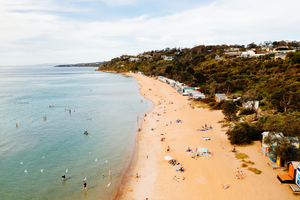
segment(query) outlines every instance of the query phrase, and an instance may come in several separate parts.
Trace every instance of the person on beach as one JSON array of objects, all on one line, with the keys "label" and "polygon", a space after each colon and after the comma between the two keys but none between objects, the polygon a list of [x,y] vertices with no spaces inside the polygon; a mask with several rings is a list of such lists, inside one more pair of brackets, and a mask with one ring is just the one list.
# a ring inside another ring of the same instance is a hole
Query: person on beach
[{"label": "person on beach", "polygon": [[243,177],[243,172],[242,171],[240,172],[241,180],[243,180],[244,176]]},{"label": "person on beach", "polygon": [[225,189],[229,188],[228,187],[228,184],[226,183],[227,184],[223,184],[222,188]]},{"label": "person on beach", "polygon": [[82,191],[86,190],[87,192],[87,188],[86,185],[87,185],[85,181],[83,183],[83,190]]},{"label": "person on beach", "polygon": [[170,151],[170,147],[168,145],[167,150],[168,153]]},{"label": "person on beach", "polygon": [[135,178],[139,178],[138,172],[137,174],[136,172]]},{"label": "person on beach", "polygon": [[235,147],[234,145],[232,151],[232,152],[236,152]]}]

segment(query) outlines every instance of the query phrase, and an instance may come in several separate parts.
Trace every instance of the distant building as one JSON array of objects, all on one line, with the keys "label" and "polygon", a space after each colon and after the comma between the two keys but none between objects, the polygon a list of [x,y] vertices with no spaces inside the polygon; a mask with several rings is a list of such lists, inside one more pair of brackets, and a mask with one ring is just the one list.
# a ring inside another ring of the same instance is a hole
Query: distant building
[{"label": "distant building", "polygon": [[216,93],[215,96],[215,100],[218,102],[220,102],[226,99],[226,97],[225,93]]},{"label": "distant building", "polygon": [[163,59],[166,61],[170,61],[176,58],[175,56],[167,56]]},{"label": "distant building", "polygon": [[128,55],[121,55],[121,58],[128,58]]},{"label": "distant building", "polygon": [[257,108],[259,107],[259,101],[255,100],[257,101],[248,101],[242,104],[243,107],[248,108],[252,108],[250,107]]},{"label": "distant building", "polygon": [[139,58],[129,58],[129,60],[130,62],[135,61],[141,61],[141,59]]},{"label": "distant building", "polygon": [[287,54],[283,52],[279,53],[276,53],[275,56],[275,61],[276,59],[280,59],[284,60],[286,58]]}]

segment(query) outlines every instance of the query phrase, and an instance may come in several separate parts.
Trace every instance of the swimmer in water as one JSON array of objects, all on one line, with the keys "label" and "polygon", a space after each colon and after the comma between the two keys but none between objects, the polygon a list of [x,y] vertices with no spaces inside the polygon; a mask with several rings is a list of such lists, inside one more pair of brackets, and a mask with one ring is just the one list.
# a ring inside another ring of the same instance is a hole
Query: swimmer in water
[{"label": "swimmer in water", "polygon": [[62,175],[62,181],[65,181],[66,179],[65,175]]}]

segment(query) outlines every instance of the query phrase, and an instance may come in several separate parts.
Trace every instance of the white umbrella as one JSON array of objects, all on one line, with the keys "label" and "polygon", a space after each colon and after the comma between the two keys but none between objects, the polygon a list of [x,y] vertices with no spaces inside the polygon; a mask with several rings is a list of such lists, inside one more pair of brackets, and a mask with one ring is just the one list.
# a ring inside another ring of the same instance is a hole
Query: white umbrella
[{"label": "white umbrella", "polygon": [[165,156],[164,159],[167,160],[172,160],[172,157],[170,156]]}]

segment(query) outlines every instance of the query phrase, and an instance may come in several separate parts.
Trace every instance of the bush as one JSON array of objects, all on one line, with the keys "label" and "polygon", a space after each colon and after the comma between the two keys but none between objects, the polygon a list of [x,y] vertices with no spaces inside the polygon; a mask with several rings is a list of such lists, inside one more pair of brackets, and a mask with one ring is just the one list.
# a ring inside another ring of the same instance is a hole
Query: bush
[{"label": "bush", "polygon": [[214,106],[211,106],[212,109],[217,110],[221,110],[222,108],[222,103],[220,102],[221,103],[217,102],[210,102],[215,104],[212,105]]},{"label": "bush", "polygon": [[243,159],[248,158],[250,157],[246,154],[242,153],[236,153],[235,156],[237,159]]},{"label": "bush", "polygon": [[249,167],[248,170],[254,172],[256,174],[261,174],[262,172],[263,171],[259,170],[256,168]]},{"label": "bush", "polygon": [[255,112],[253,108],[243,108],[241,109],[240,110],[239,116],[240,115],[250,115],[254,113]]},{"label": "bush", "polygon": [[242,123],[236,124],[237,125],[230,129],[226,132],[226,135],[228,135],[228,138],[231,144],[239,144],[237,145],[244,144],[250,144],[252,141],[257,140],[261,138],[261,131],[258,129],[256,129],[256,126],[251,125],[247,124],[249,123],[243,122]]}]

